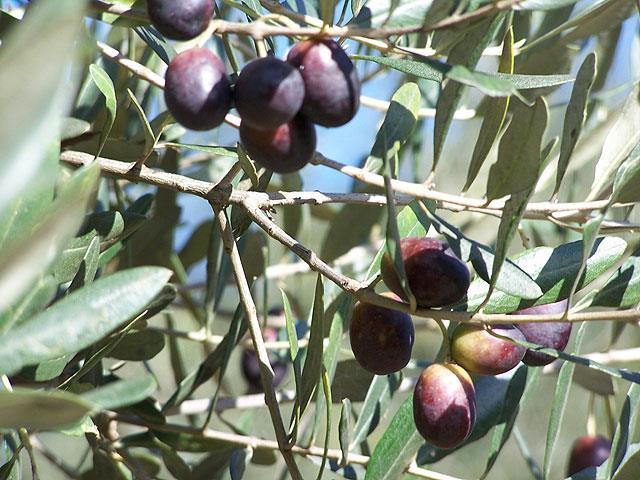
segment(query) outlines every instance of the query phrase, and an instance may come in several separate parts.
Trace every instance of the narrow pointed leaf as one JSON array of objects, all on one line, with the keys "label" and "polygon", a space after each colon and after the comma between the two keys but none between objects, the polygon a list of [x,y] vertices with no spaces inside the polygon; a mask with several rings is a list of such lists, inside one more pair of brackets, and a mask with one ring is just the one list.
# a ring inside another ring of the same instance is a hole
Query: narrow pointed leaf
[{"label": "narrow pointed leaf", "polygon": [[[507,313],[531,306],[551,303],[567,298],[582,262],[583,252],[583,241],[577,241],[554,247],[538,247],[521,253],[513,258],[512,262],[534,279],[543,294],[536,299],[524,300],[520,297],[507,294],[501,291],[495,291],[483,309],[484,313]],[[579,284],[579,289],[587,286],[622,256],[627,244],[624,240],[614,237],[602,237],[597,239],[586,263],[586,268]],[[468,292],[465,308],[469,311],[474,311],[486,296],[488,285],[483,279],[477,279],[472,282]],[[612,290],[609,294],[614,295],[624,286],[621,278],[619,283],[612,285]],[[499,278],[506,273],[503,269]],[[627,269],[625,278],[629,275]]]},{"label": "narrow pointed leaf", "polygon": [[[477,88],[487,95],[500,97],[513,95],[519,90],[545,88],[564,84],[575,80],[571,75],[534,75],[490,73],[471,71],[461,66],[457,66],[457,68],[453,73],[452,79]],[[433,81],[440,82],[449,75],[453,67],[445,63],[427,59],[423,61],[384,57],[358,55],[351,57],[357,60],[371,61],[407,74]]]},{"label": "narrow pointed leaf", "polygon": [[[549,478],[551,470],[551,460],[557,441],[567,403],[572,378],[575,366],[572,362],[565,362],[561,367],[556,384],[547,433],[544,459],[543,474],[545,479]],[[583,323],[578,330],[577,334],[567,350],[579,353],[588,323]]]},{"label": "narrow pointed leaf", "polygon": [[[454,80],[455,74],[451,76],[452,72],[460,66],[464,66],[467,70],[473,70],[477,64],[485,48],[493,39],[505,18],[505,14],[498,14],[480,22],[472,28],[468,29],[462,40],[454,46],[447,60],[450,64],[455,65],[449,73],[449,78]],[[448,131],[465,89],[464,84],[468,81],[460,82],[462,74],[458,74],[458,81],[446,83],[441,90],[437,103],[434,125],[434,143],[433,169],[434,171],[442,152]]]},{"label": "narrow pointed leaf", "polygon": [[547,124],[547,106],[543,98],[539,97],[534,107],[530,108],[518,105],[514,112],[514,117],[502,138],[500,142],[497,161],[491,166],[487,186],[487,199],[491,200],[507,195],[526,191],[536,182],[540,172],[541,155],[540,154],[542,138]]},{"label": "narrow pointed leaf", "polygon": [[308,347],[301,378],[301,396],[299,400],[300,409],[302,414],[310,402],[319,382],[321,381],[322,372],[323,350],[323,334],[324,304],[323,296],[324,292],[322,277],[318,274],[316,285],[311,325]]},{"label": "narrow pointed leaf", "polygon": [[[8,203],[27,188],[32,189],[38,186],[43,160],[50,145],[59,134],[65,108],[69,75],[67,63],[74,55],[79,33],[83,26],[82,21],[86,0],[46,0],[30,6],[29,14],[13,28],[3,40],[0,52],[0,98],[0,146],[0,213]],[[50,178],[43,178],[43,182],[49,183]]]},{"label": "narrow pointed leaf", "polygon": [[620,166],[624,160],[640,142],[640,83],[632,90],[619,113],[618,118],[606,137],[600,157],[596,165],[594,179],[588,200],[600,198],[611,184]]},{"label": "narrow pointed leaf", "polygon": [[[488,100],[488,104],[474,149],[465,184],[462,191],[466,192],[472,184],[489,153],[502,128],[507,112],[510,100],[510,96],[501,98],[493,99]],[[513,43],[513,29],[509,28],[505,37],[501,56],[498,71],[504,73],[513,73],[514,62]]]},{"label": "narrow pointed leaf", "polygon": [[579,137],[586,118],[586,108],[589,95],[596,73],[596,57],[594,53],[590,53],[584,60],[577,74],[567,109],[565,113],[560,153],[557,170],[556,181],[553,194],[557,194],[559,190],[568,166],[569,161]]},{"label": "narrow pointed leaf", "polygon": [[128,320],[138,315],[161,290],[171,276],[171,272],[163,268],[149,267],[142,267],[115,273],[91,284],[59,301],[47,310],[34,317],[28,322],[0,336],[0,373],[10,375],[18,371],[23,367],[76,352],[98,341]]},{"label": "narrow pointed leaf", "polygon": [[48,210],[42,212],[37,226],[20,238],[16,238],[0,252],[0,289],[3,293],[0,297],[0,313],[12,305],[15,300],[25,293],[26,289],[51,265],[69,239],[77,232],[88,209],[93,205],[99,177],[99,166],[95,164],[78,170],[66,184]]},{"label": "narrow pointed leaf", "polygon": [[373,146],[364,168],[370,171],[379,171],[385,160],[394,158],[411,135],[417,121],[421,98],[420,91],[415,83],[409,82],[401,86],[394,94],[384,120],[378,132]]},{"label": "narrow pointed leaf", "polygon": [[80,396],[83,400],[97,405],[105,410],[110,410],[138,403],[153,394],[157,387],[157,385],[152,375],[144,375],[146,376],[123,380],[119,380],[86,393]]},{"label": "narrow pointed leaf", "polygon": [[115,121],[117,110],[116,94],[113,82],[105,70],[97,64],[92,64],[90,67],[90,76],[97,87],[105,98],[105,105],[107,112],[107,116],[104,127],[101,129],[100,138],[96,152],[95,157],[99,157],[103,149]]},{"label": "narrow pointed leaf", "polygon": [[0,391],[0,429],[16,429],[21,428],[46,430],[70,424],[81,419],[92,411],[92,405],[76,395],[67,392],[57,391],[39,391],[23,389],[16,389],[12,392],[6,391]]}]

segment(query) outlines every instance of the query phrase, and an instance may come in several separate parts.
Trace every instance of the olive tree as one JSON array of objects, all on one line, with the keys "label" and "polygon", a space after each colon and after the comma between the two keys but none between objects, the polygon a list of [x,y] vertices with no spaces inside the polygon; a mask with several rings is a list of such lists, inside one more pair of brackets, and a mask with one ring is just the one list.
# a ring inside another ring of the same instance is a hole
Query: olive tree
[{"label": "olive tree", "polygon": [[470,479],[640,479],[640,312],[640,45],[638,0],[318,0],[277,2],[269,0],[0,0],[0,479],[210,479],[225,478]]}]

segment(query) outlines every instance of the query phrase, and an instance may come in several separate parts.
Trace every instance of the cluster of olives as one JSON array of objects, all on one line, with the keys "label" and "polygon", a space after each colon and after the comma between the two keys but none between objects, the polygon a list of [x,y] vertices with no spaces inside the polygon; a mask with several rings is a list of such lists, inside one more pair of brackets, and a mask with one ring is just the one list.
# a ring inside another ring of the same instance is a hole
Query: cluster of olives
[{"label": "cluster of olives", "polygon": [[[530,323],[494,326],[491,333],[479,326],[460,323],[452,333],[450,341],[450,362],[431,364],[422,372],[416,384],[413,399],[414,418],[417,429],[425,439],[440,448],[454,448],[467,438],[475,424],[476,409],[475,392],[470,373],[484,375],[497,375],[513,369],[521,361],[530,366],[546,365],[555,359],[551,356],[529,350],[501,337],[530,342],[560,350],[565,348],[571,332],[571,324],[563,322],[551,323]],[[456,257],[452,250],[442,241],[424,237],[411,237],[400,240],[400,248],[406,279],[418,306],[428,308],[446,307],[463,299],[470,285],[470,275],[466,264]],[[359,302],[354,307],[350,328],[350,341],[355,358],[364,369],[379,375],[389,374],[404,368],[410,359],[415,335],[412,319],[408,314],[387,308]],[[392,293],[386,295],[407,300],[389,255],[384,255],[381,267],[382,278]],[[516,314],[551,314],[564,312],[566,301],[519,310]]]},{"label": "cluster of olives", "polygon": [[[359,106],[360,86],[355,67],[339,44],[330,39],[313,39],[296,43],[289,52],[285,61],[272,56],[256,59],[243,68],[233,86],[230,82],[224,64],[217,55],[205,48],[189,49],[176,56],[168,66],[165,78],[165,99],[168,108],[178,122],[187,128],[195,130],[210,130],[220,125],[234,103],[241,118],[240,138],[244,147],[252,158],[264,167],[278,173],[287,173],[299,170],[311,160],[316,148],[315,124],[327,127],[341,126],[354,118]],[[149,0],[148,5],[149,15],[156,28],[167,37],[178,40],[193,38],[206,30],[213,12],[213,0],[191,0],[180,2],[164,0]]]}]

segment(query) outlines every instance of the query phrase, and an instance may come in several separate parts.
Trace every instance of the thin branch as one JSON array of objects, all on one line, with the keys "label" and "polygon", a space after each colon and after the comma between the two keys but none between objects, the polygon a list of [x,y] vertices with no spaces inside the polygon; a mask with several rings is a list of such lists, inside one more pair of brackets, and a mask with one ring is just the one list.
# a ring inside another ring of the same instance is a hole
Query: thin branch
[{"label": "thin branch", "polygon": [[[99,157],[97,160],[104,175],[127,180],[135,183],[140,182],[198,196],[217,204],[240,204],[247,199],[263,210],[279,206],[292,206],[305,204],[318,205],[341,203],[380,205],[386,205],[386,197],[382,195],[363,193],[336,193],[299,191],[301,192],[268,192],[232,191],[231,194],[223,188],[216,188],[216,184],[194,179],[180,175],[168,173],[143,166],[139,173],[131,169],[134,164]],[[396,180],[392,181],[396,193],[395,202],[400,205],[405,205],[414,198],[423,198],[437,201],[440,208],[456,211],[466,210],[480,213],[499,216],[504,205],[502,201],[490,202],[486,208],[472,206],[482,204],[484,200],[462,197],[428,189],[424,185]],[[569,212],[582,219],[589,211],[599,209],[606,200],[590,202],[560,203],[547,202],[531,203],[527,206],[525,218],[540,220],[548,219],[554,212]],[[336,169],[352,177],[372,185],[381,186],[381,176],[358,168],[345,165],[316,154],[315,163]],[[60,159],[68,164],[80,166],[91,163],[95,157],[90,154],[70,150],[61,153]],[[608,222],[608,228],[632,230],[639,226],[618,222]],[[629,204],[614,204],[614,207],[625,207]]]},{"label": "thin branch", "polygon": [[218,206],[212,205],[221,234],[224,248],[229,258],[238,289],[240,301],[243,306],[249,326],[249,330],[259,363],[261,379],[264,392],[264,398],[270,413],[277,440],[277,447],[280,451],[287,465],[293,480],[303,480],[288,445],[287,436],[272,383],[274,375],[262,335],[255,305],[246,279],[239,252],[229,223],[225,212]]},{"label": "thin branch", "polygon": [[[230,33],[250,36],[255,39],[262,39],[268,36],[284,35],[289,36],[314,36],[321,35],[333,37],[351,38],[364,43],[368,40],[382,39],[414,33],[423,33],[452,28],[472,22],[501,11],[510,9],[523,0],[500,0],[462,15],[453,16],[442,20],[434,24],[414,25],[406,27],[368,28],[332,26],[323,26],[319,19],[296,13],[283,7],[276,2],[263,0],[261,4],[270,11],[312,26],[291,26],[269,25],[262,21],[256,21],[249,23],[242,23],[214,20],[212,30],[217,34]],[[114,4],[98,0],[92,0],[91,6],[95,11],[116,14],[133,19],[143,21],[149,20],[145,11],[118,4]]]},{"label": "thin branch", "polygon": [[[98,161],[104,173],[133,181],[141,181],[154,185],[200,196],[207,199],[214,205],[221,206],[227,203],[234,203],[243,206],[255,222],[263,228],[268,235],[277,240],[299,256],[313,270],[321,273],[334,282],[344,290],[357,296],[360,300],[410,313],[416,316],[444,320],[451,320],[474,323],[517,323],[537,321],[546,322],[562,320],[562,315],[532,315],[515,317],[508,315],[494,315],[478,314],[474,315],[464,312],[450,312],[439,310],[419,309],[415,312],[411,312],[408,305],[376,294],[357,281],[338,272],[323,261],[312,251],[290,236],[269,218],[253,199],[254,192],[245,192],[217,190],[212,183],[192,179],[179,175],[156,171],[143,166],[139,173],[130,171],[132,164],[99,158]],[[638,311],[621,311],[595,312],[569,314],[568,322],[604,320],[631,321],[639,317]],[[63,152],[60,159],[73,165],[84,165],[93,161],[94,155],[77,152]],[[563,208],[567,205],[585,208],[584,204],[556,204]],[[396,182],[402,184],[420,186],[404,182]],[[591,207],[600,202],[589,202]],[[282,195],[282,191],[275,194]],[[310,191],[306,194],[313,195]]]},{"label": "thin branch", "polygon": [[[256,450],[278,450],[279,446],[276,441],[212,430],[208,429],[203,431],[176,424],[150,424],[139,419],[118,414],[114,414],[113,419],[120,422],[143,426],[155,430],[187,434],[220,441],[239,446],[250,447]],[[405,472],[418,477],[430,480],[462,480],[462,479],[424,469],[411,464],[406,468]],[[291,448],[291,452],[303,456],[322,457],[325,453],[323,448],[315,446],[303,447],[294,444]],[[371,457],[354,453],[349,453],[349,460],[351,464],[367,465]],[[340,449],[328,449],[327,458],[338,460],[342,457],[342,453]]]},{"label": "thin branch", "polygon": [[[433,190],[424,185],[398,180],[392,180],[392,185],[395,192],[417,198],[429,199],[437,201],[443,205],[454,205],[471,209],[481,208],[487,210],[502,210],[505,205],[505,200],[496,200],[489,202],[485,200],[460,196]],[[569,202],[565,203],[545,202],[534,202],[527,205],[526,212],[541,214],[553,214],[559,212],[564,212],[563,219],[576,212],[599,210],[608,204],[608,200],[599,200],[588,202]],[[357,167],[349,166],[325,157],[317,152],[313,159],[313,164],[323,165],[338,171],[364,183],[375,186],[384,187],[384,177]],[[615,207],[629,206],[627,204],[615,204]]]},{"label": "thin branch", "polygon": [[413,312],[408,304],[377,294],[374,290],[336,271],[320,259],[314,252],[298,242],[277,225],[261,210],[248,202],[244,202],[244,206],[248,214],[256,224],[260,226],[267,234],[278,241],[298,256],[309,265],[311,269],[321,274],[335,283],[345,291],[352,294],[361,301],[409,313],[418,317],[430,318],[436,320],[448,320],[476,324],[508,324],[532,322],[553,322],[566,321],[570,322],[614,320],[619,321],[632,321],[640,319],[640,313],[636,309],[612,311],[569,313],[565,319],[563,314],[545,315],[528,315],[488,314],[426,309],[419,308]]}]

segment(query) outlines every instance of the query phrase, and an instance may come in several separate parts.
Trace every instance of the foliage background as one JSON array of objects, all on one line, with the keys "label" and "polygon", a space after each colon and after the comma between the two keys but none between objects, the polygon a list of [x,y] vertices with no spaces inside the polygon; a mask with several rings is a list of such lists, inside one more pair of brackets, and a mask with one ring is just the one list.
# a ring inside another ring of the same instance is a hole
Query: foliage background
[{"label": "foliage background", "polygon": [[[68,291],[94,279],[87,274],[99,248],[97,279],[134,266],[153,265],[171,268],[178,295],[172,303],[160,302],[161,312],[134,328],[139,336],[120,357],[142,356],[146,361],[126,361],[117,371],[118,377],[145,381],[150,373],[157,383],[152,396],[163,405],[176,389],[176,381],[195,371],[213,347],[172,335],[167,331],[198,332],[208,319],[214,335],[226,335],[238,300],[236,287],[222,253],[211,275],[207,276],[207,253],[212,212],[204,199],[136,184],[100,179],[95,205],[88,192],[98,173],[88,168],[80,180],[65,163],[56,166],[59,151],[46,152],[49,145],[61,139],[63,149],[98,154],[100,141],[108,135],[100,156],[122,161],[137,161],[147,152],[143,122],[126,91],[128,87],[140,103],[147,119],[153,120],[164,111],[160,90],[126,71],[94,48],[97,39],[161,74],[164,66],[157,52],[170,54],[182,45],[145,43],[145,35],[122,26],[123,21],[99,12],[95,1],[81,24],[81,2],[42,2],[51,14],[50,21],[28,27],[7,16],[20,16],[25,2],[1,2],[0,95],[0,173],[4,192],[16,191],[1,198],[3,217],[25,219],[25,223],[3,222],[1,285],[33,285],[33,279],[54,278],[55,288],[20,319],[14,307],[27,290],[22,289],[1,303],[3,341],[0,359],[15,357],[23,337],[11,334],[7,325],[28,324],[54,297],[60,301]],[[591,92],[587,121],[560,191],[561,201],[580,201],[587,198],[605,137],[639,75],[638,11],[633,2],[610,0],[602,2],[561,2],[568,6],[540,12],[520,11],[513,16],[514,40],[533,40],[553,25],[579,18],[577,34],[562,33],[546,43],[529,65],[516,56],[516,73],[570,73],[574,78],[587,54],[596,51],[598,74]],[[273,220],[328,262],[360,245],[350,256],[354,261],[338,268],[345,274],[362,280],[385,233],[387,210],[380,206],[301,206],[276,209]],[[550,411],[562,404],[565,413],[555,446],[548,478],[561,478],[571,440],[585,432],[591,390],[608,389],[608,376],[589,377],[572,386],[566,405],[555,397],[557,373],[543,375],[515,423],[537,463],[543,464]],[[298,259],[254,225],[238,240],[245,269],[256,279],[252,287],[259,314],[282,303],[280,288],[287,292],[303,327],[311,319],[316,275],[308,272],[264,282],[264,267],[299,263]],[[14,418],[16,408],[24,405],[36,439],[87,478],[118,478],[113,466],[123,466],[107,455],[114,442],[97,447],[84,433],[96,430],[89,419],[70,436],[56,432],[38,433],[53,407],[30,410],[28,402],[10,400],[3,418]],[[369,154],[384,114],[363,106],[355,120],[340,130],[319,130],[319,150],[327,157],[360,167]],[[435,177],[437,191],[460,193],[482,120],[476,117],[452,123]],[[146,161],[147,165],[204,181],[217,182],[235,164],[235,158],[187,149],[158,149]],[[401,154],[400,179],[425,182],[433,164],[434,120],[430,115],[418,122]],[[268,190],[318,190],[331,192],[378,191],[321,166],[309,165],[298,175],[272,178]],[[385,69],[365,84],[364,95],[388,101],[399,86],[413,80],[420,88],[422,108],[436,108],[440,84]],[[274,439],[273,428],[265,408],[232,410],[213,416],[210,428],[221,431],[240,429],[253,437]],[[491,434],[434,465],[436,471],[462,478],[475,478],[482,472],[491,446]],[[637,327],[629,325],[622,335],[614,322],[594,322],[588,326],[581,353],[635,347],[638,343]],[[496,248],[499,219],[473,212],[437,211],[474,240]],[[359,413],[370,379],[351,362],[346,336],[340,354],[345,373],[334,380],[334,398],[345,392]],[[582,239],[582,234],[549,222],[522,220],[527,247],[555,246]],[[526,95],[544,94],[549,106],[549,120],[544,142],[563,134],[563,119],[573,86],[572,82],[553,88],[522,91]],[[234,478],[243,462],[243,449],[225,448],[222,453],[180,453],[193,466],[208,458],[221,464],[205,468],[204,478]],[[205,134],[195,134],[171,125],[159,140],[190,144],[235,146],[237,132],[229,125]],[[511,435],[488,478],[528,478],[528,466]],[[439,331],[418,317],[419,334],[414,351],[415,362],[404,377],[416,376],[420,366],[434,358],[440,342]],[[105,344],[100,335],[62,364],[67,369],[36,378],[45,382],[25,386],[51,390]],[[92,211],[119,211],[124,219],[124,231],[112,215],[98,237],[73,240],[85,213]],[[159,478],[171,478],[165,464],[180,461],[156,446],[124,448],[140,467],[150,462],[162,469]],[[239,372],[239,347],[232,351],[221,387],[223,397],[244,396],[248,389]],[[380,423],[361,452],[370,456],[407,393],[398,392],[386,406]],[[77,395],[107,382],[104,372],[120,362],[110,353],[76,385]],[[67,251],[77,244],[81,255],[65,265],[38,253],[50,246]],[[498,149],[494,147],[468,197],[481,198]],[[276,466],[247,463],[244,478],[285,474],[281,460]],[[37,447],[34,454],[42,478],[67,478],[66,474],[46,460]],[[551,198],[559,147],[555,148],[546,185],[535,192],[533,202]],[[460,106],[482,112],[488,97],[469,87]],[[28,192],[53,191],[64,202],[14,203],[16,198],[29,198]],[[613,415],[621,413],[629,382],[614,378]],[[234,48],[241,64],[256,53],[248,36],[237,36]],[[462,36],[467,25],[435,37],[445,60],[451,43]],[[610,210],[607,220],[639,224],[637,208]],[[74,25],[89,37],[74,43],[81,53],[67,69],[70,50],[64,34],[75,38]],[[341,405],[333,403],[330,447],[339,448],[338,427]],[[320,464],[296,455],[304,479],[315,476]],[[606,434],[608,418],[602,398],[598,397],[596,412],[597,429]],[[218,389],[217,375],[196,391],[195,398],[209,399]],[[317,17],[325,2],[298,3],[291,8]],[[8,55],[12,35],[23,35],[25,55]],[[113,82],[117,114],[110,120],[104,93]],[[29,457],[24,453],[10,475],[30,475]],[[495,72],[498,58],[494,55],[482,58],[475,69]],[[414,34],[399,38],[400,45],[424,46],[425,36]],[[121,312],[117,329],[129,323],[144,307]],[[225,19],[247,21],[230,3],[224,3]],[[596,19],[580,16],[593,7],[607,4],[612,6]],[[378,67],[373,62],[356,61],[363,79]],[[207,286],[218,288],[215,319],[211,314],[211,298],[206,297]],[[313,424],[314,412],[323,413],[321,394],[304,417]],[[275,52],[281,56],[291,43],[284,37],[274,37]],[[324,419],[318,416],[315,440],[320,447],[325,436]],[[335,4],[336,16],[346,6],[345,24],[359,4]],[[325,307],[338,292],[334,284],[325,280]],[[349,53],[378,55],[348,39]],[[631,245],[636,239],[631,228],[607,232],[624,237]],[[16,434],[6,434],[7,458],[20,440]],[[159,283],[147,293],[146,305],[167,280],[158,269]],[[400,2],[411,11],[425,11],[425,2]],[[141,430],[119,422],[118,434],[124,436]],[[526,248],[517,236],[510,244],[510,255]],[[122,397],[133,399],[146,390],[137,384]],[[389,11],[388,2],[370,0],[365,6]],[[488,2],[463,2],[460,8],[472,11]],[[144,297],[137,280],[122,287]],[[286,424],[294,405],[283,402],[281,411]],[[280,388],[294,390],[295,381],[291,372]],[[195,418],[175,415],[170,422],[189,424]],[[221,40],[207,43],[226,58]],[[64,188],[71,178],[76,180],[65,203]],[[638,295],[639,285],[627,283],[630,298]],[[85,122],[61,124],[68,115]],[[363,467],[353,466],[357,478],[364,478]],[[57,93],[73,101],[51,102]],[[637,371],[637,359],[622,366]],[[36,117],[44,121],[39,131],[32,122]],[[11,271],[11,257],[22,261]],[[117,332],[107,337],[107,344],[119,337]],[[92,416],[99,428],[103,415]],[[61,228],[51,230],[46,218]],[[185,478],[196,478],[197,467]],[[142,9],[145,2],[128,2]],[[156,195],[151,207],[147,193]],[[59,318],[73,319],[61,311]]]}]

